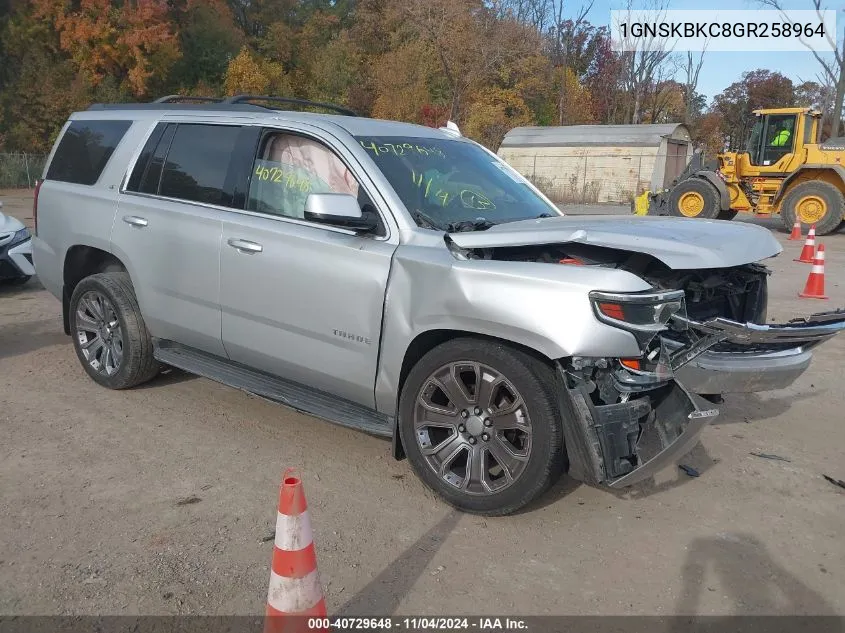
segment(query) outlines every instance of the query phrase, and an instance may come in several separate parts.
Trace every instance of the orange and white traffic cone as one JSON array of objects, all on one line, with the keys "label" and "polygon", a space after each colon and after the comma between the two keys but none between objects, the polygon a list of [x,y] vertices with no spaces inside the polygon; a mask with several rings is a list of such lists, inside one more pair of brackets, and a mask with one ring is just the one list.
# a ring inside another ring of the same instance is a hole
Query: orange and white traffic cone
[{"label": "orange and white traffic cone", "polygon": [[793,226],[792,231],[788,239],[791,241],[796,240],[800,240],[802,236],[801,231],[801,226],[800,221],[796,220]]},{"label": "orange and white traffic cone", "polygon": [[804,245],[799,258],[793,260],[797,262],[808,263],[813,263],[815,255],[815,225],[813,225],[809,231]]},{"label": "orange and white traffic cone", "polygon": [[824,293],[825,291],[824,284],[824,262],[825,256],[824,245],[820,244],[810,273],[807,280],[804,291],[798,294],[801,298],[824,299],[829,299]]},{"label": "orange and white traffic cone", "polygon": [[272,563],[265,616],[264,633],[294,633],[329,630],[324,621],[327,615],[325,600],[319,578],[308,508],[301,480],[293,470],[289,469],[284,472],[279,500]]}]

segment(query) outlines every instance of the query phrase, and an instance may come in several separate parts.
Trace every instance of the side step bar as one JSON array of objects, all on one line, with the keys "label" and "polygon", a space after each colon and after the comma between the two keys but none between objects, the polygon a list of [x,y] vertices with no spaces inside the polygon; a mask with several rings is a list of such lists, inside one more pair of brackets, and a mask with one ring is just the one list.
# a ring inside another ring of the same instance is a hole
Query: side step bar
[{"label": "side step bar", "polygon": [[363,406],[331,395],[300,384],[285,380],[206,353],[171,342],[158,340],[154,344],[154,356],[160,362],[270,400],[306,414],[343,426],[381,437],[392,437],[394,419]]}]

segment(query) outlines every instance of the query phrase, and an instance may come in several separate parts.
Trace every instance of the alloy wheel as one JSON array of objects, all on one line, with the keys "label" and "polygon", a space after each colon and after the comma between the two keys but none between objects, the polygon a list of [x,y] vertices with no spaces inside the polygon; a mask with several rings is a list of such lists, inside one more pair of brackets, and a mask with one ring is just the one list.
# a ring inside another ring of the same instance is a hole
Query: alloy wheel
[{"label": "alloy wheel", "polygon": [[532,445],[532,427],[525,401],[513,385],[498,371],[482,363],[458,361],[443,366],[431,374],[420,389],[415,402],[413,426],[416,440],[427,464],[442,480],[457,489],[471,495],[488,495],[499,492],[512,485],[524,471],[529,461]]},{"label": "alloy wheel", "polygon": [[88,291],[78,301],[75,318],[76,334],[81,352],[89,366],[97,372],[109,376],[113,375],[119,371],[123,357],[123,335],[116,311],[110,300],[100,292]]}]

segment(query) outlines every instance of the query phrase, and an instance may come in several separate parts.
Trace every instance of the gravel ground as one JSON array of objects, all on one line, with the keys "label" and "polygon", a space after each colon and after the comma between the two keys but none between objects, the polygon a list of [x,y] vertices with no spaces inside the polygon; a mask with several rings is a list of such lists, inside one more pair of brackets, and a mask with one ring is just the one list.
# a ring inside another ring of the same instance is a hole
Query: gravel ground
[{"label": "gravel ground", "polygon": [[[822,474],[845,480],[841,446],[845,336],[822,346],[808,372],[787,391],[727,398],[721,413],[684,462],[701,471],[697,479],[670,468],[648,483],[621,494],[583,486],[564,478],[540,503],[513,517],[486,519],[452,512],[421,486],[405,462],[392,461],[388,442],[334,426],[212,382],[175,371],[131,392],[112,392],[99,387],[85,376],[61,327],[60,305],[35,279],[22,288],[0,289],[0,614],[261,614],[264,608],[280,475],[290,465],[301,469],[312,516],[320,571],[331,614],[669,614],[845,614],[844,491],[823,479]],[[775,232],[787,251],[772,263],[771,316],[780,319],[845,305],[845,236],[826,236],[828,302],[797,299],[809,268],[791,261],[801,247]],[[31,224],[29,192],[0,192],[7,212]],[[760,459],[751,452],[774,453],[791,461]]]}]

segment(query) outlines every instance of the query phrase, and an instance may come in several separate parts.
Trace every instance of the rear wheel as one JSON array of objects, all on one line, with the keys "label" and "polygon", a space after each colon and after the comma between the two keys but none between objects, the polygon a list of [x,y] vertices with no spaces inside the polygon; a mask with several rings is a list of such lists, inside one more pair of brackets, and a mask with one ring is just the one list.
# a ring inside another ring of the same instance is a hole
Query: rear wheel
[{"label": "rear wheel", "polygon": [[842,223],[845,212],[845,198],[842,192],[834,186],[826,182],[820,181],[807,181],[794,186],[783,198],[781,210],[782,223],[787,230],[791,230],[796,221],[800,222],[804,230],[815,224],[817,235],[825,235],[834,232]]},{"label": "rear wheel", "polygon": [[669,214],[676,216],[692,218],[716,219],[720,212],[720,197],[718,192],[712,184],[702,178],[692,177],[677,184],[672,190],[669,197]]},{"label": "rear wheel", "polygon": [[92,275],[82,280],[75,288],[70,303],[70,322],[74,345],[78,357],[88,375],[97,383],[111,389],[123,389],[133,387],[149,380],[159,372],[159,365],[153,356],[153,349],[150,335],[144,323],[128,273],[122,272],[109,272]]},{"label": "rear wheel", "polygon": [[473,339],[457,339],[440,345],[425,355],[409,373],[401,394],[399,431],[408,458],[417,475],[449,504],[467,512],[494,516],[512,513],[538,497],[560,476],[565,464],[561,416],[555,394],[553,370],[535,358],[500,343]]}]

